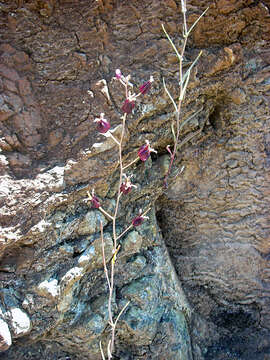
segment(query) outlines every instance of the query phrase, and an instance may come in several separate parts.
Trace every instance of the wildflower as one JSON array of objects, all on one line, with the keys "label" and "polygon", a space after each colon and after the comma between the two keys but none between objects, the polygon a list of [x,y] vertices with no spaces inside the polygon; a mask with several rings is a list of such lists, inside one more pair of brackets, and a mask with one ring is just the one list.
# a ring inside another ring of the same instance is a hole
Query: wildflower
[{"label": "wildflower", "polygon": [[116,69],[115,73],[116,77],[118,80],[122,79],[122,74],[120,69]]},{"label": "wildflower", "polygon": [[150,144],[148,140],[146,140],[146,144],[140,147],[139,152],[138,150],[138,155],[141,161],[145,162],[150,156],[150,153],[153,152],[157,153],[157,151],[150,147]]},{"label": "wildflower", "polygon": [[130,180],[131,177],[128,177],[124,174],[123,174],[125,178],[124,182],[121,184],[120,189],[121,192],[126,195],[127,194],[132,190],[132,187],[137,188],[137,186],[133,185]]},{"label": "wildflower", "polygon": [[132,221],[132,225],[135,227],[142,225],[142,224],[146,218],[147,219],[149,218],[147,217],[142,215],[142,211],[140,208],[139,215],[135,217]]},{"label": "wildflower", "polygon": [[104,134],[105,133],[109,130],[111,126],[108,120],[104,118],[105,114],[103,113],[101,113],[100,116],[100,118],[97,118],[93,121],[98,123],[97,129],[100,133]]},{"label": "wildflower", "polygon": [[133,87],[133,84],[129,81],[130,79],[130,75],[129,75],[125,77],[122,73],[120,69],[116,69],[115,74],[116,79],[120,81],[123,86],[124,84],[125,88],[127,85],[131,87]]},{"label": "wildflower", "polygon": [[87,192],[89,200],[91,201],[91,204],[93,208],[100,208],[101,205],[99,200],[95,195],[94,190],[93,188],[92,193],[91,195],[89,192]]},{"label": "wildflower", "polygon": [[150,79],[142,85],[140,86],[139,90],[142,95],[146,94],[150,89],[153,81],[154,81],[153,76],[150,76]]},{"label": "wildflower", "polygon": [[124,103],[122,107],[122,111],[127,114],[130,114],[135,106],[135,104],[134,100],[129,100],[131,99],[127,98]]},{"label": "wildflower", "polygon": [[132,223],[134,227],[139,226],[143,223],[144,219],[142,216],[139,216],[135,217],[132,221]]},{"label": "wildflower", "polygon": [[99,208],[101,206],[98,198],[94,195],[92,198],[91,203],[92,203],[92,207],[97,208]]}]

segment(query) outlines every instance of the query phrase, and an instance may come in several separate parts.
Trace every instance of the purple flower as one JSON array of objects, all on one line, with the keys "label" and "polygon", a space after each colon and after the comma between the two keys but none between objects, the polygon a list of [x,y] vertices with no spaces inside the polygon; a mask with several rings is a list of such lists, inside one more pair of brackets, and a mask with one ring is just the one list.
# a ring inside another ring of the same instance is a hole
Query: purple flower
[{"label": "purple flower", "polygon": [[100,118],[97,118],[93,121],[98,123],[97,129],[99,132],[104,134],[105,133],[109,130],[111,126],[108,120],[104,118],[104,113],[101,113],[100,116]]},{"label": "purple flower", "polygon": [[91,202],[92,207],[95,208],[99,208],[101,205],[99,199],[95,196],[94,189],[92,189],[92,191],[91,195],[89,191],[87,192],[88,198],[87,200],[90,200]]},{"label": "purple flower", "polygon": [[131,100],[127,99],[126,99],[122,107],[122,111],[127,114],[130,114],[135,106],[135,102]]},{"label": "purple flower", "polygon": [[150,147],[150,144],[148,140],[146,140],[146,144],[140,147],[139,152],[138,150],[138,155],[141,161],[145,162],[150,156],[150,153],[153,152],[158,153],[155,150]]},{"label": "purple flower", "polygon": [[145,219],[150,219],[146,216],[142,215],[142,211],[140,208],[139,215],[135,217],[132,221],[132,224],[134,227],[139,226],[143,223]]},{"label": "purple flower", "polygon": [[139,226],[143,223],[144,219],[144,217],[140,215],[136,217],[132,220],[132,225],[135,227]]},{"label": "purple flower", "polygon": [[125,182],[121,184],[120,189],[121,192],[126,195],[127,194],[132,190],[131,184],[130,186],[129,184]]},{"label": "purple flower", "polygon": [[93,208],[99,208],[101,206],[98,198],[94,195],[92,197],[91,203]]},{"label": "purple flower", "polygon": [[122,74],[120,69],[116,69],[115,74],[117,79],[120,80],[122,78]]},{"label": "purple flower", "polygon": [[121,184],[120,189],[121,192],[126,195],[127,194],[132,190],[132,187],[137,188],[137,186],[133,185],[130,180],[131,177],[128,177],[124,174],[123,174],[125,178],[124,182]]},{"label": "purple flower", "polygon": [[142,95],[146,94],[150,89],[153,81],[154,81],[153,77],[151,76],[149,80],[142,85],[140,86],[139,90]]}]

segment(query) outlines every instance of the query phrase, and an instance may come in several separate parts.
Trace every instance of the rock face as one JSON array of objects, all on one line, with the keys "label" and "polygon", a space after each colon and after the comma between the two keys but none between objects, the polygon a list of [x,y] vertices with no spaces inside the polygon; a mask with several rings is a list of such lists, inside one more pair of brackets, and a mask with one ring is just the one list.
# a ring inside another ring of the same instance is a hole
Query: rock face
[{"label": "rock face", "polygon": [[270,188],[269,182],[270,152],[270,2],[248,0],[188,0],[188,22],[190,26],[208,5],[209,11],[199,22],[190,38],[184,62],[188,65],[202,48],[203,54],[193,73],[183,110],[183,120],[197,112],[192,121],[184,127],[182,139],[197,134],[180,149],[168,189],[163,189],[163,180],[168,164],[166,145],[172,144],[171,123],[174,117],[173,109],[162,87],[162,77],[166,78],[168,89],[177,97],[177,60],[161,29],[162,22],[177,45],[181,46],[181,0],[126,1],[105,0],[92,1],[12,0],[0,4],[0,25],[2,38],[0,46],[0,276],[0,359],[100,359],[98,340],[106,341],[109,333],[107,303],[108,293],[103,268],[99,223],[103,221],[106,259],[110,261],[112,246],[112,224],[97,210],[92,209],[85,200],[87,191],[94,187],[105,208],[114,209],[117,186],[117,149],[112,141],[97,134],[93,119],[103,112],[110,120],[115,136],[120,132],[120,116],[124,95],[113,77],[116,68],[132,75],[132,81],[137,87],[153,75],[155,80],[150,95],[138,98],[133,114],[129,114],[123,154],[125,161],[132,161],[141,145],[148,139],[157,151],[146,163],[133,165],[132,170],[137,188],[121,202],[117,231],[122,232],[141,208],[151,207],[149,220],[123,237],[117,265],[113,310],[115,314],[130,300],[129,306],[119,322],[116,349],[118,359],[251,360],[270,359],[269,262],[270,245],[269,218]]}]

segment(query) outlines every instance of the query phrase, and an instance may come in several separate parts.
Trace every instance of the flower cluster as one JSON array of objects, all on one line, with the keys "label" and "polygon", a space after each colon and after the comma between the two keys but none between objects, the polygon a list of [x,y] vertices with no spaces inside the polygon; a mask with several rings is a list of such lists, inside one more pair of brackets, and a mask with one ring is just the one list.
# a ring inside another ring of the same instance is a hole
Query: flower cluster
[{"label": "flower cluster", "polygon": [[[139,87],[139,92],[136,94],[129,91],[126,94],[126,98],[123,104],[121,110],[122,108],[123,113],[130,114],[134,108],[135,106],[135,101],[137,97],[141,95],[145,95],[150,89],[153,82],[154,81],[153,76],[150,76],[150,79],[144,83]],[[120,81],[121,84],[125,86],[126,90],[128,86],[129,86],[133,88],[133,84],[128,80],[130,80],[130,76],[125,77],[122,73],[120,69],[117,69],[115,73],[116,77],[116,79]]]},{"label": "flower cluster", "polygon": [[[151,76],[149,80],[142,84],[139,88],[139,92],[136,94],[128,91],[128,87],[133,88],[133,85],[130,81],[130,75],[124,77],[120,69],[117,69],[115,73],[116,78],[125,88],[126,98],[121,108],[123,112],[125,117],[132,112],[135,106],[135,102],[139,95],[145,95],[150,89],[153,82],[153,77]],[[111,127],[110,121],[105,118],[105,114],[101,112],[100,116],[94,119],[94,122],[97,123],[97,131],[102,134],[106,136],[110,136],[117,144],[121,149],[122,143],[117,140],[110,131]],[[126,195],[130,193],[132,189],[137,187],[130,181],[132,176],[128,176],[125,174],[123,172],[120,178],[119,197],[121,194]],[[137,153],[139,157],[133,161],[128,165],[125,168],[129,166],[139,159],[143,162],[147,161],[150,156],[151,152],[156,152],[150,145],[149,141],[146,140],[145,144],[140,147]],[[92,208],[98,209],[110,218],[113,219],[113,216],[107,213],[101,206],[100,201],[92,189],[91,195],[88,191],[88,200],[90,200]],[[142,215],[141,209],[139,215],[134,218],[131,225],[135,227],[140,226],[147,217]]]}]

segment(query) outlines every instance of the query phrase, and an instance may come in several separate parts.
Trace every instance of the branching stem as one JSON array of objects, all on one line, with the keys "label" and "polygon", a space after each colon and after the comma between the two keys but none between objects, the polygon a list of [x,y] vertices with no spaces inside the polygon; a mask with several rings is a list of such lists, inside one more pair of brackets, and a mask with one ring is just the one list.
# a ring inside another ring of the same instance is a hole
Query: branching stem
[{"label": "branching stem", "polygon": [[163,81],[164,88],[170,99],[175,108],[175,112],[176,132],[174,130],[174,126],[172,123],[172,130],[174,141],[173,150],[169,150],[170,156],[170,161],[168,169],[164,179],[164,187],[167,188],[168,186],[168,178],[171,172],[172,168],[176,155],[179,144],[180,133],[182,128],[186,121],[182,123],[180,122],[182,107],[190,77],[191,71],[197,62],[202,53],[201,51],[184,75],[183,72],[183,60],[189,34],[204,14],[207,12],[208,8],[204,11],[198,19],[193,24],[189,30],[187,26],[186,10],[186,0],[181,0],[181,4],[183,19],[183,42],[180,53],[178,51],[172,40],[168,34],[162,23],[163,30],[170,43],[178,58],[179,64],[179,93],[177,105],[173,98],[166,86],[164,78]]}]

